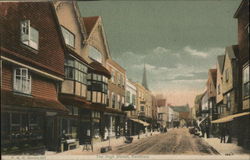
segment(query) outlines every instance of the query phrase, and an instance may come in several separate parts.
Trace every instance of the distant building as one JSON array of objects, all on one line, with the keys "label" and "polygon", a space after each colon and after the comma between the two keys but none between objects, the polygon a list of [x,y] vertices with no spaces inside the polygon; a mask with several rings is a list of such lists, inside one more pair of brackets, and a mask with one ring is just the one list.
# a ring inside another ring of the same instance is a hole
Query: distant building
[{"label": "distant building", "polygon": [[179,106],[170,106],[171,109],[174,109],[172,110],[179,113],[178,118],[179,116],[179,121],[183,123],[182,125],[186,125],[189,124],[191,119],[190,118],[190,109],[188,103],[187,105]]},{"label": "distant building", "polygon": [[217,69],[209,69],[208,73],[207,88],[208,100],[209,116],[210,121],[215,120],[213,119],[217,119],[218,113],[216,105],[216,85],[217,87],[216,83]]},{"label": "distant building", "polygon": [[196,118],[197,118],[201,117],[202,105],[202,98],[205,94],[207,92],[203,92],[205,93],[200,94],[195,97],[194,106],[195,110],[195,114]]}]

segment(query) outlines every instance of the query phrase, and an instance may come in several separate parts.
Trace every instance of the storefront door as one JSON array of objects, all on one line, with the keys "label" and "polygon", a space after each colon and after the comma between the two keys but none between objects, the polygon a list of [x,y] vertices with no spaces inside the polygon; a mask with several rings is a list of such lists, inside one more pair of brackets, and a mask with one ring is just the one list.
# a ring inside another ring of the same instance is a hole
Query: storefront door
[{"label": "storefront door", "polygon": [[46,136],[45,134],[46,139],[45,141],[47,150],[55,151],[53,150],[57,149],[54,147],[56,147],[55,134],[55,118],[50,116],[47,116],[46,119],[46,133],[45,131]]}]

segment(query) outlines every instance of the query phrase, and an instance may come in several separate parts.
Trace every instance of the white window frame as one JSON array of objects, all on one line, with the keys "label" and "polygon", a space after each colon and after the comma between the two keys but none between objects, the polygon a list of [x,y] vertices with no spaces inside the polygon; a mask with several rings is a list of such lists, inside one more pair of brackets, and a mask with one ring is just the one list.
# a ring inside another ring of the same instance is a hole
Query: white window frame
[{"label": "white window frame", "polygon": [[39,32],[34,28],[30,26],[30,20],[23,20],[25,21],[21,21],[20,28],[21,42],[26,45],[36,50],[38,50],[39,46]]},{"label": "white window frame", "polygon": [[[31,80],[31,76],[30,76],[27,68],[15,68],[14,71],[14,79],[13,77],[14,83],[13,85],[14,91],[23,93],[27,94],[31,94],[31,86],[32,82]],[[20,75],[17,75],[17,70],[19,70]],[[20,79],[20,81],[17,80],[17,77],[21,78]]]}]

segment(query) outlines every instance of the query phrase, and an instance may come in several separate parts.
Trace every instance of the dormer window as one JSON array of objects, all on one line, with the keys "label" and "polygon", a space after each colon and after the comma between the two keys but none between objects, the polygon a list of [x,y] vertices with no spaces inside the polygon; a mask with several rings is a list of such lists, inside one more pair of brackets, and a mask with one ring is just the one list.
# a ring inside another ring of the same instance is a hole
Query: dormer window
[{"label": "dormer window", "polygon": [[23,20],[25,21],[21,21],[21,42],[26,45],[34,49],[38,50],[39,36],[39,32],[37,30],[30,26],[30,20]]},{"label": "dormer window", "polygon": [[75,38],[74,34],[65,28],[66,27],[61,26],[62,31],[63,35],[66,45],[70,45],[69,46],[74,48],[75,46]]},{"label": "dormer window", "polygon": [[89,57],[95,60],[100,63],[102,63],[102,54],[95,48],[91,46],[89,46]]}]

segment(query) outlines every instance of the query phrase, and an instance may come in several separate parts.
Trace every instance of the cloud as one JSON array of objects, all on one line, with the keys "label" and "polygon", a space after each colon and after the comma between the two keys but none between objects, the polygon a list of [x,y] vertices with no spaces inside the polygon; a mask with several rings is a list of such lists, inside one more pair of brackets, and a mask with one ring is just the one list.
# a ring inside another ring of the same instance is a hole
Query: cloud
[{"label": "cloud", "polygon": [[[180,90],[178,91],[187,90],[203,90],[206,82],[208,70],[209,68],[213,68],[216,63],[216,56],[223,53],[225,49],[218,47],[212,48],[198,49],[188,46],[186,46],[178,50],[175,50],[158,46],[152,49],[142,52],[136,52],[130,51],[119,54],[113,54],[120,56],[113,57],[120,65],[126,69],[128,78],[138,82],[142,82],[143,68],[145,63],[147,71],[148,82],[149,88],[153,91],[161,91]],[[203,56],[195,56],[195,54],[201,55]]]},{"label": "cloud", "polygon": [[180,75],[174,78],[176,79],[173,80],[195,80],[206,79],[208,75],[208,73],[206,72],[191,72],[190,74],[182,75]]},{"label": "cloud", "polygon": [[203,57],[201,58],[205,58],[209,55],[207,53],[200,51],[195,50],[197,49],[193,49],[189,46],[185,46],[187,47],[184,47],[184,51],[185,51],[191,55],[196,56]]}]

